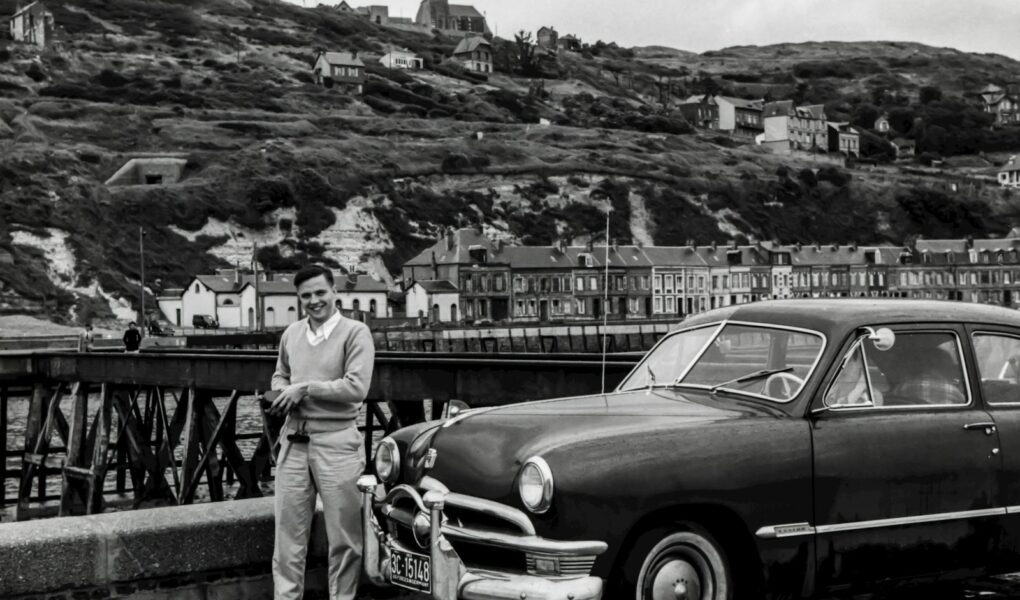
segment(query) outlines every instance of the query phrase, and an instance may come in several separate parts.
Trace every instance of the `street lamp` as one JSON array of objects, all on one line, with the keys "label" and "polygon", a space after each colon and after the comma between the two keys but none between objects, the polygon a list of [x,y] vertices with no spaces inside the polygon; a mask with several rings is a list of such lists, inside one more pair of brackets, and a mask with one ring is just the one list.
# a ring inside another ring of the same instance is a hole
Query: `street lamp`
[{"label": "street lamp", "polygon": [[140,314],[139,325],[143,338],[145,335],[146,330],[145,317],[145,278],[144,255],[144,238],[146,233],[143,227],[139,226],[140,269]]}]

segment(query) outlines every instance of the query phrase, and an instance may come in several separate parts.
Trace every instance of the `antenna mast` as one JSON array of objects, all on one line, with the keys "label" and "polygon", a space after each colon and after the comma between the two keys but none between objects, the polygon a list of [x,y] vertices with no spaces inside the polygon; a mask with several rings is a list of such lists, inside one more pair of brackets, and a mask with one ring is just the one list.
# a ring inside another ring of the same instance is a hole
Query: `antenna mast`
[{"label": "antenna mast", "polygon": [[612,205],[608,204],[606,214],[605,245],[604,287],[603,313],[602,358],[601,381],[601,392],[604,396],[606,385],[606,364],[607,342],[608,299],[609,279],[609,254],[610,214],[612,210]]}]

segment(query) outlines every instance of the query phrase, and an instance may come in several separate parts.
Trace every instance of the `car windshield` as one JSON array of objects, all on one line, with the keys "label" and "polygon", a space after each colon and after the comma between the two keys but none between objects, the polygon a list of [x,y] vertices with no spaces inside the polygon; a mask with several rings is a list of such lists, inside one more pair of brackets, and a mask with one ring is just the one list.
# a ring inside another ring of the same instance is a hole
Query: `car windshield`
[{"label": "car windshield", "polygon": [[652,387],[687,387],[704,388],[714,392],[724,391],[768,399],[777,402],[787,402],[798,394],[817,363],[823,348],[824,336],[813,332],[760,325],[724,323],[683,331],[672,335],[656,346],[619,387],[620,392]]}]

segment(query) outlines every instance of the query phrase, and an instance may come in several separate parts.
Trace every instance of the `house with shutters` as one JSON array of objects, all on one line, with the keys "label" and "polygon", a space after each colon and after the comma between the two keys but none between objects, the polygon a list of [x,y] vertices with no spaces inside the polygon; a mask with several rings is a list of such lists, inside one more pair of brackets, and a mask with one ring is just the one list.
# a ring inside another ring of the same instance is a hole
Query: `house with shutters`
[{"label": "house with shutters", "polygon": [[995,119],[994,124],[998,126],[1020,123],[1020,86],[1013,84],[1003,88],[994,84],[990,84],[978,92],[985,112],[994,115]]},{"label": "house with shutters", "polygon": [[720,96],[716,96],[714,100],[718,114],[718,129],[730,132],[735,135],[753,140],[764,132],[762,113],[764,104],[764,100],[748,100],[739,98]]},{"label": "house with shutters", "polygon": [[468,70],[481,73],[493,73],[493,63],[492,46],[486,38],[478,36],[473,36],[462,39],[453,52],[453,60]]},{"label": "house with shutters", "polygon": [[854,127],[848,123],[829,122],[827,125],[828,135],[827,149],[831,152],[837,152],[847,156],[860,157],[860,132]]},{"label": "house with shutters", "polygon": [[559,34],[553,27],[543,26],[538,31],[536,35],[536,42],[539,47],[546,50],[555,51],[558,49]]},{"label": "house with shutters", "polygon": [[365,77],[365,65],[355,52],[318,52],[313,67],[313,76],[316,84],[328,87],[332,87],[344,90],[350,93],[362,94]]}]

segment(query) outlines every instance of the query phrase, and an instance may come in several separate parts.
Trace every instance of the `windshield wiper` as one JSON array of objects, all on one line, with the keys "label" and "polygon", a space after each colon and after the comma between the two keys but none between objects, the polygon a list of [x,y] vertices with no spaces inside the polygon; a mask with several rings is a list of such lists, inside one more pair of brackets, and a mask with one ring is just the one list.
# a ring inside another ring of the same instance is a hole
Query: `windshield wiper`
[{"label": "windshield wiper", "polygon": [[780,369],[765,369],[750,373],[734,379],[715,385],[710,388],[710,393],[715,394],[719,389],[727,387],[734,384],[745,383],[770,376],[779,373],[794,371],[792,366]]}]

